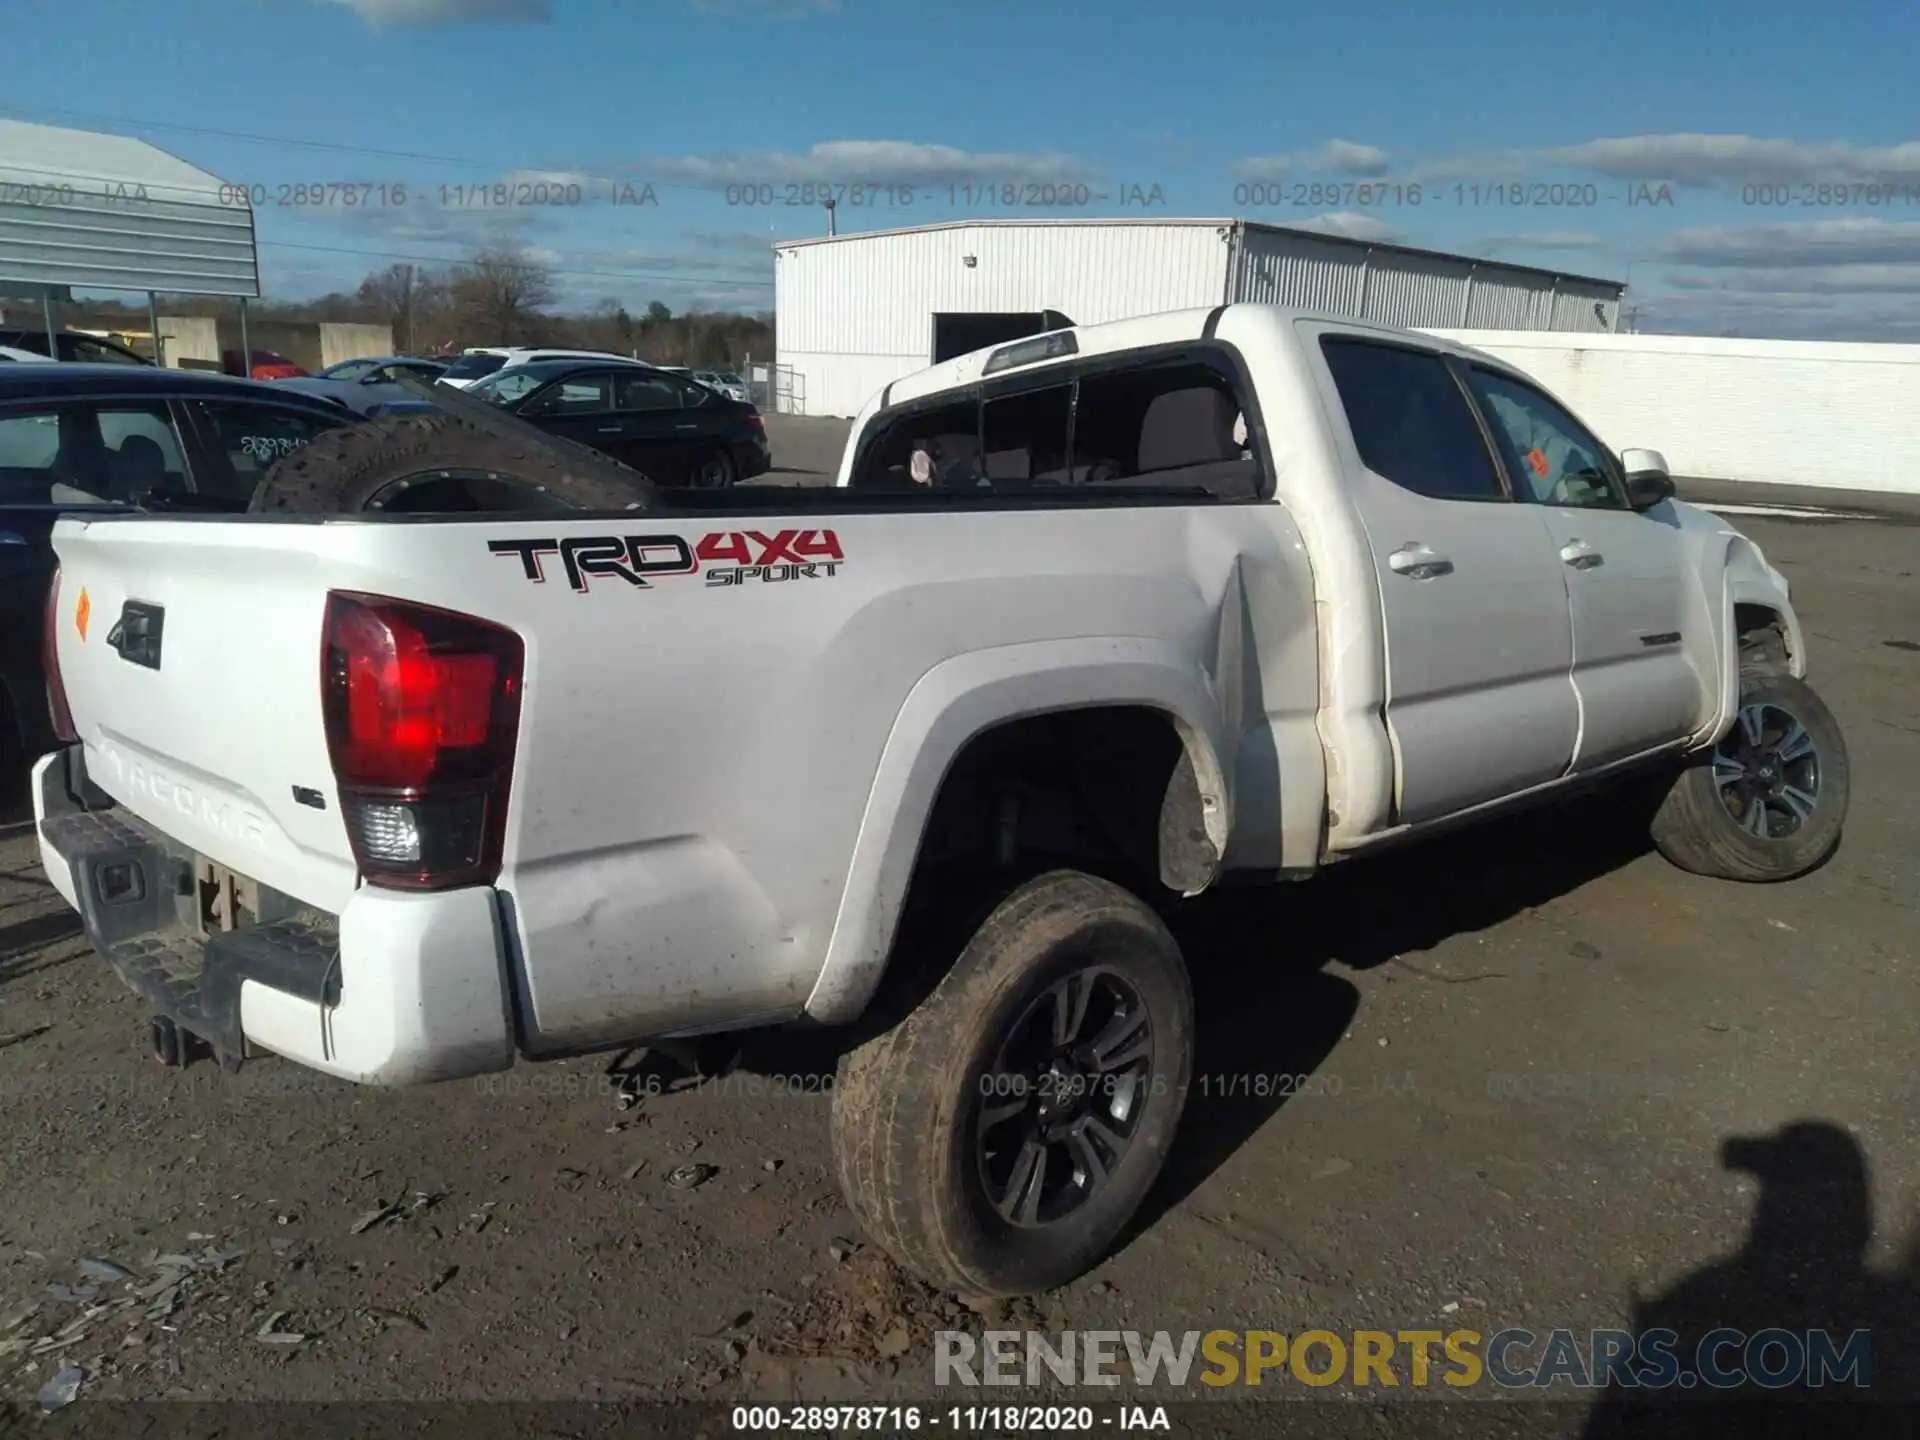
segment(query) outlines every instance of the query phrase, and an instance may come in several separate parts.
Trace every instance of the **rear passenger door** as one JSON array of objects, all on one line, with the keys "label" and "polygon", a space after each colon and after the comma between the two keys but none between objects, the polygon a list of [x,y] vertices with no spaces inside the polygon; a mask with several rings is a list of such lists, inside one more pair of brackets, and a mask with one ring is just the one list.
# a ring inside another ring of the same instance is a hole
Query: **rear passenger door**
[{"label": "rear passenger door", "polygon": [[634,458],[628,462],[657,481],[674,484],[687,475],[694,460],[710,440],[697,407],[689,405],[691,399],[710,398],[692,383],[670,374],[632,367],[616,379],[614,390],[616,408],[627,444]]},{"label": "rear passenger door", "polygon": [[1514,503],[1455,366],[1440,353],[1333,332],[1320,336],[1334,412],[1346,420],[1346,475],[1374,563],[1386,646],[1386,716],[1398,761],[1398,819],[1411,825],[1434,820],[1562,777],[1572,762],[1579,733],[1579,708],[1572,680],[1573,638],[1563,569],[1538,506]]}]

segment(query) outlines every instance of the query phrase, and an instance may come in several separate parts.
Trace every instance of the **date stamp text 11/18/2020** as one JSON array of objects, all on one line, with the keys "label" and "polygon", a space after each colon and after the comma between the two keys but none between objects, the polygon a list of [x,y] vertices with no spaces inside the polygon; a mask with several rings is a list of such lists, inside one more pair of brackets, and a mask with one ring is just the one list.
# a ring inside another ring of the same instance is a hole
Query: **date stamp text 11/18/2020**
[{"label": "date stamp text 11/18/2020", "polygon": [[801,182],[743,182],[726,185],[722,193],[726,204],[733,207],[776,208],[790,207],[901,208],[921,207],[974,210],[1069,209],[1108,204],[1123,208],[1165,208],[1168,203],[1163,187],[1156,183],[1130,183],[1096,187],[1080,181],[1061,182],[971,182],[944,184]]}]

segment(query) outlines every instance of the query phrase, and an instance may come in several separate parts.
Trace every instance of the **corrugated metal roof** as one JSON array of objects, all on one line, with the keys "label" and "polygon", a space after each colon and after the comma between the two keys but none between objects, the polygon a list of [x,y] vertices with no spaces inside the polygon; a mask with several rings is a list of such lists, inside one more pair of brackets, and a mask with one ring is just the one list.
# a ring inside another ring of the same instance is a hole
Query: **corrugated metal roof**
[{"label": "corrugated metal roof", "polygon": [[142,140],[0,119],[0,280],[97,290],[122,290],[257,297],[260,293],[253,216],[244,191]]},{"label": "corrugated metal roof", "polygon": [[1537,267],[1336,234],[1307,227],[1290,226],[1224,217],[1129,217],[1107,218],[1086,217],[1050,218],[992,217],[965,219],[775,242],[774,249],[781,250],[891,236],[984,226],[1024,227],[1181,226],[1205,227],[1238,226],[1246,230],[1309,238],[1352,250],[1396,254],[1456,264],[1469,263],[1482,267],[1562,279],[1625,293],[1626,282]]}]

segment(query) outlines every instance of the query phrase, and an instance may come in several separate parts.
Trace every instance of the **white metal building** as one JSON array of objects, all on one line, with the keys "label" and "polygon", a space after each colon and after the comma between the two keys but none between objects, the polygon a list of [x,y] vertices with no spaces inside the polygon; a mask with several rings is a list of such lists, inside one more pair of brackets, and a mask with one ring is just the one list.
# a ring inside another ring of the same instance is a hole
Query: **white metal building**
[{"label": "white metal building", "polygon": [[257,297],[260,293],[252,211],[245,187],[230,185],[142,140],[0,120],[0,280],[85,289]]},{"label": "white metal building", "polygon": [[790,413],[851,416],[884,384],[942,359],[1041,330],[1232,302],[1279,303],[1415,327],[1450,326],[1510,330],[1613,331],[1625,286],[1619,282],[1234,219],[1034,220],[986,219],[787,242],[775,246],[779,409]]}]

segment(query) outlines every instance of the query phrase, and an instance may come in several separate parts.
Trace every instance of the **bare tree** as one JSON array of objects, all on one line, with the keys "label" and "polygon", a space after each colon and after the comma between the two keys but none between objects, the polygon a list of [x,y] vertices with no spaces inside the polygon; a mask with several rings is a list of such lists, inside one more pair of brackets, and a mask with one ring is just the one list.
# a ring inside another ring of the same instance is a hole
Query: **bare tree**
[{"label": "bare tree", "polygon": [[415,348],[417,326],[425,316],[443,307],[446,299],[444,284],[430,273],[411,264],[396,264],[368,276],[359,285],[357,296],[360,303],[390,327],[402,351],[410,352]]},{"label": "bare tree", "polygon": [[512,242],[494,242],[477,248],[455,269],[449,283],[450,296],[463,324],[484,337],[484,343],[510,343],[527,338],[545,319],[539,313],[556,295],[552,270]]}]

